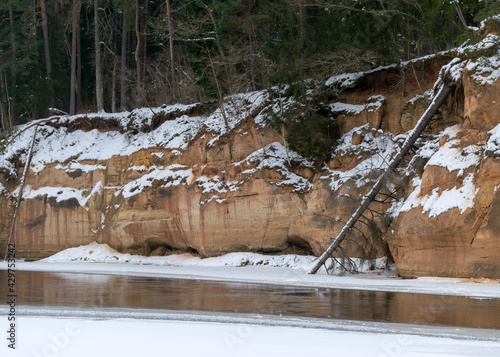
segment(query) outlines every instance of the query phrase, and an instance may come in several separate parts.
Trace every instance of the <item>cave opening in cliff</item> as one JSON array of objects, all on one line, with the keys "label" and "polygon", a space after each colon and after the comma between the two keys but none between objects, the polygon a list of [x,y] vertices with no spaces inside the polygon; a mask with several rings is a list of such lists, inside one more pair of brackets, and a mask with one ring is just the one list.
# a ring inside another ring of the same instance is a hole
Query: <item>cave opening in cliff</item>
[{"label": "cave opening in cliff", "polygon": [[304,239],[300,237],[296,236],[289,236],[285,243],[286,245],[280,249],[262,249],[255,252],[267,255],[276,255],[291,254],[309,256],[314,256],[314,254],[311,245]]},{"label": "cave opening in cliff", "polygon": [[148,238],[148,239],[135,243],[131,245],[124,250],[125,253],[146,256],[165,256],[173,254],[177,254],[188,253],[194,256],[200,256],[199,252],[195,249],[191,247],[181,248],[176,248],[171,246],[163,241],[159,239],[153,238]]}]

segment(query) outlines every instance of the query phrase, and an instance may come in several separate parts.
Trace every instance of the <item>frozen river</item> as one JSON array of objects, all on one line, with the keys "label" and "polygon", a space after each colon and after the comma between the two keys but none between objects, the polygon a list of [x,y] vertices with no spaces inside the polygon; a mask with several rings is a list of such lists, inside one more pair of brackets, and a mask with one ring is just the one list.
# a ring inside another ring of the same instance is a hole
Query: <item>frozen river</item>
[{"label": "frozen river", "polygon": [[[246,283],[223,282],[200,280],[95,274],[63,273],[28,271],[17,271],[18,305],[54,307],[146,309],[263,314],[349,320],[432,324],[461,327],[475,327],[500,329],[500,299],[482,299],[460,296],[445,296],[439,295],[340,289]],[[0,285],[2,289],[7,286],[5,274],[0,274]]]}]

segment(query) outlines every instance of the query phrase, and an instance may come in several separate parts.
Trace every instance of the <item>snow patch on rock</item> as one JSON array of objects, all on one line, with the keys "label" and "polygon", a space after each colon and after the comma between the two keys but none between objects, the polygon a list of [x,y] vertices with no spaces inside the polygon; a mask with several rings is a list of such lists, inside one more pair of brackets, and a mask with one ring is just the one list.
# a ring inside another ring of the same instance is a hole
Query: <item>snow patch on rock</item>
[{"label": "snow patch on rock", "polygon": [[191,183],[193,175],[192,173],[192,169],[182,165],[175,164],[164,168],[162,167],[154,167],[151,172],[142,176],[139,178],[124,185],[121,191],[117,191],[114,195],[118,196],[121,192],[124,198],[129,198],[140,193],[145,189],[149,187],[152,187],[154,182],[161,182],[160,187],[165,188],[183,184],[185,185]]},{"label": "snow patch on rock", "polygon": [[[33,190],[28,185],[23,191],[23,199],[33,199],[37,197],[41,197],[46,196],[50,198],[55,198],[55,202],[59,203],[73,199],[77,201],[81,207],[86,207],[87,201],[93,196],[101,193],[103,189],[103,184],[99,180],[93,188],[89,195],[86,190],[79,190],[74,188],[64,187],[52,187],[48,186]],[[17,197],[19,193],[19,188],[17,188],[12,194],[13,197]]]},{"label": "snow patch on rock", "polygon": [[365,110],[368,112],[374,112],[378,110],[384,103],[386,99],[386,97],[382,95],[374,95],[367,99],[365,104],[351,104],[340,102],[336,102],[329,105],[332,112],[342,112],[346,114],[355,115],[359,115]]},{"label": "snow patch on rock", "polygon": [[305,159],[300,155],[286,148],[280,142],[274,142],[256,151],[243,160],[234,164],[238,166],[246,163],[255,165],[255,168],[247,170],[242,173],[250,176],[262,169],[271,169],[281,174],[284,179],[279,182],[271,182],[279,186],[290,186],[294,188],[293,192],[305,192],[311,190],[313,185],[308,179],[299,175],[292,171],[289,163],[293,162],[296,167],[314,168],[312,161]]},{"label": "snow patch on rock", "polygon": [[496,127],[489,131],[489,135],[490,133],[491,135],[486,144],[486,151],[491,153],[495,155],[500,155],[500,124],[496,126]]},{"label": "snow patch on rock", "polygon": [[413,191],[401,207],[400,212],[407,212],[414,208],[421,207],[423,213],[428,213],[430,218],[435,217],[454,208],[459,208],[461,215],[469,208],[473,208],[475,195],[478,191],[473,182],[474,175],[471,172],[463,181],[463,186],[450,189],[439,193],[439,188],[435,188],[430,194],[423,196],[420,195],[420,185]]},{"label": "snow patch on rock", "polygon": [[[497,51],[495,55],[487,57],[483,56],[478,58],[479,59],[469,61],[466,67],[467,70],[473,74],[471,76],[478,84],[483,85],[492,84],[500,78],[500,51]],[[459,52],[464,53],[493,49],[500,45],[500,37],[489,33],[482,41],[474,45],[467,45],[459,48]]]},{"label": "snow patch on rock", "polygon": [[[365,152],[370,152],[372,156],[362,161],[349,171],[332,170],[326,166],[322,169],[327,172],[327,175],[322,176],[321,179],[329,179],[332,190],[338,190],[342,185],[353,179],[357,187],[361,187],[371,181],[368,177],[371,172],[386,169],[392,156],[399,150],[399,146],[395,140],[396,138],[390,133],[379,133],[377,138],[372,131],[369,131],[369,123],[353,129],[342,136],[336,149],[334,155],[344,156],[353,151],[355,149],[358,153]],[[360,144],[353,148],[352,143],[352,138],[355,133],[363,135],[363,140]]]},{"label": "snow patch on rock", "polygon": [[407,102],[406,105],[407,106],[413,105],[417,103],[419,101],[427,101],[431,100],[434,94],[432,89],[430,89],[421,94],[418,94]]},{"label": "snow patch on rock", "polygon": [[451,172],[458,170],[458,176],[462,176],[465,170],[470,167],[479,165],[481,158],[479,145],[472,145],[462,148],[456,146],[460,144],[458,140],[452,140],[445,143],[430,159],[427,163],[426,167],[431,165],[445,167]]}]

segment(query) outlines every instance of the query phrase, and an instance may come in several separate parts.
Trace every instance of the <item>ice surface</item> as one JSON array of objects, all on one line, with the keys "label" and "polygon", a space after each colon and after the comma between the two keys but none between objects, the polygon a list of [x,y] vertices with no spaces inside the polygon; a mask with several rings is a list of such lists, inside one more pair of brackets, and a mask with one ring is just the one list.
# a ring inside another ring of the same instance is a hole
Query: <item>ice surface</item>
[{"label": "ice surface", "polygon": [[[143,312],[143,318],[119,318],[119,314],[104,319],[71,317],[65,318],[20,316],[18,345],[15,352],[7,348],[7,340],[0,345],[0,355],[5,356],[65,356],[77,357],[100,356],[121,357],[150,356],[193,357],[260,356],[332,356],[332,348],[336,356],[373,356],[382,357],[403,356],[420,357],[443,356],[497,356],[500,348],[500,342],[447,337],[434,337],[410,333],[406,329],[388,328],[383,325],[365,324],[349,324],[345,322],[325,323],[328,329],[321,328],[321,324],[304,321],[303,326],[309,325],[315,328],[293,327],[301,324],[299,320],[268,321],[267,326],[265,316],[248,319],[235,317],[213,316],[195,318],[191,316],[190,321],[181,321],[170,318],[152,317]],[[2,319],[1,328],[7,332],[7,319]],[[182,318],[182,314],[174,314],[178,318]]]}]

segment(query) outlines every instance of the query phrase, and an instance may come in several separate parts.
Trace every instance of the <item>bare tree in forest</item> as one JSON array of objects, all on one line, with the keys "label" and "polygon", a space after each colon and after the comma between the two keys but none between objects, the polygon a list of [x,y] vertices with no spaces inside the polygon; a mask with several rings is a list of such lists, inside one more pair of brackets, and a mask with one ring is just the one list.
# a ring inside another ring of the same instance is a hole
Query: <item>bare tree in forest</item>
[{"label": "bare tree in forest", "polygon": [[46,76],[48,83],[48,88],[50,97],[49,102],[49,106],[52,107],[55,105],[52,78],[52,65],[50,51],[49,34],[48,25],[48,21],[46,9],[46,0],[41,0],[41,6],[42,26],[44,41],[44,49],[46,69]]},{"label": "bare tree in forest", "polygon": [[103,96],[103,88],[102,69],[101,46],[100,33],[99,24],[99,20],[100,0],[94,0],[94,28],[95,50],[95,60],[96,82],[96,97],[97,111],[101,111],[104,109]]},{"label": "bare tree in forest", "polygon": [[8,132],[12,128],[13,124],[9,115],[7,106],[8,107],[9,98],[9,94],[7,86],[7,75],[4,69],[3,70],[3,65],[4,61],[3,56],[0,55],[0,63],[2,64],[0,74],[0,88],[3,94],[5,94],[5,103],[4,98],[0,98],[0,113],[2,129]]},{"label": "bare tree in forest", "polygon": [[[76,49],[77,53],[76,72],[76,108],[77,112],[81,107],[82,101],[82,58],[81,39],[81,35],[80,12],[78,9],[77,20],[77,26],[76,30],[77,38]],[[80,10],[80,4],[79,7]]]},{"label": "bare tree in forest", "polygon": [[301,47],[300,66],[300,76],[301,84],[304,91],[305,85],[304,81],[305,79],[304,68],[306,67],[308,58],[306,41],[307,43],[307,10],[305,0],[298,0],[299,13],[300,43]]},{"label": "bare tree in forest", "polygon": [[9,7],[10,32],[10,37],[12,54],[11,71],[11,77],[12,81],[11,85],[11,94],[9,97],[9,119],[10,123],[14,123],[14,121],[16,110],[16,100],[14,95],[12,92],[14,92],[17,85],[17,68],[16,64],[17,58],[17,44],[15,31],[14,24],[15,26],[14,17],[14,13],[12,4],[10,4]]},{"label": "bare tree in forest", "polygon": [[142,73],[141,80],[142,78],[141,87],[141,94],[144,100],[146,100],[145,91],[146,64],[147,58],[147,43],[148,21],[148,0],[144,0],[144,7],[143,5],[144,13],[141,23],[142,45],[142,54],[143,58],[142,63]]},{"label": "bare tree in forest", "polygon": [[80,2],[79,0],[73,0],[73,9],[72,13],[73,17],[72,20],[72,36],[71,59],[71,67],[70,90],[70,108],[69,113],[72,115],[76,113],[76,102],[77,78],[77,41],[79,41],[78,32],[77,30],[79,22]]},{"label": "bare tree in forest", "polygon": [[174,104],[177,100],[176,91],[175,68],[174,60],[173,37],[173,30],[171,13],[170,0],[166,0],[167,12],[168,25],[169,33],[169,43],[170,55],[171,69],[172,91],[172,97]]},{"label": "bare tree in forest", "polygon": [[139,0],[134,0],[136,1],[135,26],[136,39],[137,41],[135,53],[136,67],[136,93],[137,91],[136,106],[141,108],[143,103],[142,82],[142,71],[141,58],[142,40],[142,36],[140,30],[140,11]]},{"label": "bare tree in forest", "polygon": [[[147,15],[148,9],[148,0],[144,1],[142,6],[139,5],[140,0],[136,0],[135,27],[136,38],[137,40],[135,55],[137,76],[136,85],[136,90],[137,94],[136,103],[137,107],[142,107],[145,99],[145,80],[146,70],[147,50],[146,52],[147,44],[146,42],[147,38],[147,33],[148,19]],[[143,11],[144,15],[141,14]]]},{"label": "bare tree in forest", "polygon": [[116,106],[117,100],[116,96],[117,92],[117,78],[118,62],[118,58],[117,53],[118,47],[117,43],[118,39],[118,34],[115,32],[113,32],[114,39],[113,42],[113,63],[112,76],[111,97],[111,112],[116,112]]},{"label": "bare tree in forest", "polygon": [[127,11],[129,4],[129,0],[123,0],[122,25],[121,51],[120,76],[120,110],[124,112],[127,108],[126,101],[127,103],[127,63],[126,59],[127,55],[127,42],[128,30],[127,32],[128,24]]}]

